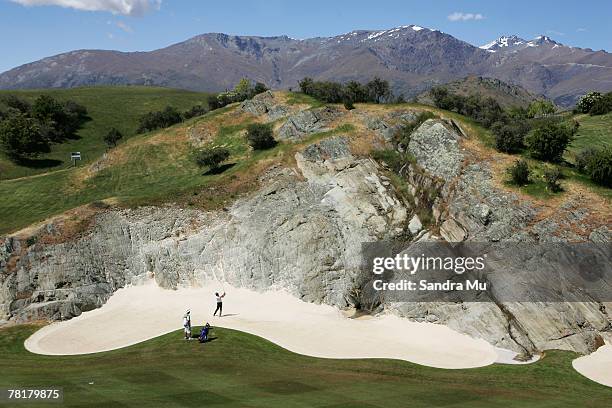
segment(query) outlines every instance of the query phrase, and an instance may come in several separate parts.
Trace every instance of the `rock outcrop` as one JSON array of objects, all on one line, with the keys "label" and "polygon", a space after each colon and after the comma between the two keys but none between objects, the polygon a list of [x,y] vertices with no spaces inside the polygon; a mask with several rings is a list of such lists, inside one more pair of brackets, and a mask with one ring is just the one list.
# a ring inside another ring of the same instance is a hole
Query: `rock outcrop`
[{"label": "rock outcrop", "polygon": [[[362,243],[405,237],[407,232],[417,241],[432,240],[439,236],[448,241],[498,242],[503,241],[539,242],[579,239],[609,243],[611,231],[603,225],[590,230],[585,238],[572,233],[570,225],[583,224],[585,214],[576,206],[569,206],[551,219],[539,217],[539,208],[494,185],[491,169],[462,146],[464,137],[451,122],[429,119],[413,132],[407,150],[416,160],[402,172],[414,202],[403,203],[376,161],[353,154],[347,137],[335,136],[308,146],[295,156],[296,168],[272,167],[261,177],[261,188],[223,211],[208,212],[170,207],[151,207],[106,211],[96,216],[91,229],[79,238],[54,244],[35,243],[13,236],[0,240],[0,320],[66,319],[103,304],[115,290],[150,273],[165,288],[196,285],[208,279],[223,279],[235,285],[260,290],[281,286],[305,301],[323,302],[340,307],[351,307],[357,304]],[[487,339],[490,343],[528,354],[552,347],[586,352],[595,348],[612,328],[608,305],[595,302],[557,303],[507,303],[494,300],[481,303],[385,303],[379,307],[414,320],[443,323],[459,331]],[[323,108],[292,114],[278,132],[289,140],[298,140],[308,134],[326,129],[338,112]],[[242,104],[242,109],[256,115],[269,114],[274,105],[266,93]],[[415,217],[412,210],[426,206],[431,210],[431,221]],[[53,227],[43,233],[53,235]]]},{"label": "rock outcrop", "polygon": [[[297,169],[273,168],[262,179],[263,188],[251,197],[238,201],[226,211],[210,213],[172,208],[141,208],[133,210],[111,211],[97,216],[93,229],[81,239],[53,245],[33,245],[26,248],[25,243],[13,238],[5,238],[1,254],[2,277],[0,281],[0,318],[21,321],[33,319],[66,319],[101,305],[117,289],[150,272],[162,287],[192,286],[211,278],[225,279],[235,285],[262,290],[272,287],[283,287],[306,301],[323,302],[341,307],[350,306],[350,294],[361,260],[361,242],[390,238],[402,232],[408,212],[383,177],[377,164],[370,159],[358,159],[351,154],[345,137],[335,137],[310,146],[297,156]],[[13,265],[7,265],[9,259],[13,259]]]},{"label": "rock outcrop", "polygon": [[286,121],[279,130],[278,135],[281,140],[285,140],[296,141],[300,140],[309,134],[321,132],[329,130],[328,126],[335,118],[339,116],[339,112],[333,108],[327,107],[301,111],[288,117]]}]

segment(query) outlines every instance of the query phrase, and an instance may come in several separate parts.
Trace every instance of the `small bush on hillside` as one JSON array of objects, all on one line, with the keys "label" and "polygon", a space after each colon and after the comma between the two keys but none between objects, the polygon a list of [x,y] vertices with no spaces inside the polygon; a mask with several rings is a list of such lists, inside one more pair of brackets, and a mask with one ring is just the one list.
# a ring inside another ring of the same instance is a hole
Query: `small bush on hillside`
[{"label": "small bush on hillside", "polygon": [[198,166],[203,167],[209,167],[209,169],[214,170],[218,168],[220,164],[226,160],[230,157],[230,153],[228,149],[221,147],[208,147],[210,148],[205,148],[197,152],[196,155],[195,160]]},{"label": "small bush on hillside", "polygon": [[355,107],[352,101],[347,99],[343,102],[344,107],[348,110],[352,110],[356,108]]},{"label": "small bush on hillside", "polygon": [[530,179],[531,172],[527,163],[525,160],[517,160],[512,166],[507,169],[509,175],[512,183],[519,186],[525,185],[529,183]]},{"label": "small bush on hillside", "polygon": [[218,109],[232,103],[239,102],[252,98],[256,95],[269,90],[262,82],[258,82],[253,85],[251,81],[246,78],[242,78],[236,85],[233,90],[222,92],[215,96],[211,96],[208,100],[208,106],[210,110]]},{"label": "small bush on hillside", "polygon": [[580,113],[589,113],[591,109],[596,102],[602,98],[602,93],[595,91],[591,91],[581,97],[577,103],[576,108]]},{"label": "small bush on hillside", "polygon": [[612,149],[608,148],[602,149],[596,151],[589,156],[586,162],[584,171],[594,182],[607,187],[612,187]]},{"label": "small bush on hillside", "polygon": [[612,111],[612,92],[609,92],[594,102],[589,112],[590,115],[601,115],[606,114]]},{"label": "small bush on hillside", "polygon": [[183,118],[180,112],[175,107],[167,106],[164,110],[160,111],[150,112],[142,116],[139,120],[139,125],[138,132],[141,133],[169,127],[175,124],[182,122]]},{"label": "small bush on hillside", "polygon": [[538,159],[553,162],[559,162],[568,145],[573,139],[576,128],[562,123],[546,123],[537,127],[530,132],[524,140],[529,149],[533,157]]},{"label": "small bush on hillside", "polygon": [[183,116],[185,120],[189,119],[206,114],[209,111],[207,107],[204,107],[203,105],[197,104],[199,105],[195,105],[188,110],[184,112]]},{"label": "small bush on hillside", "polygon": [[585,173],[588,164],[592,158],[597,152],[597,149],[590,147],[582,150],[576,154],[575,159],[575,166],[578,171]]},{"label": "small bush on hillside", "polygon": [[544,178],[548,190],[554,193],[562,191],[561,184],[560,186],[559,180],[563,177],[559,168],[555,166],[551,168],[547,168],[544,173]]},{"label": "small bush on hillside", "polygon": [[113,127],[109,131],[104,137],[104,140],[107,145],[107,146],[112,147],[116,146],[119,140],[123,138],[123,136],[119,130]]},{"label": "small bush on hillside", "polygon": [[276,142],[274,138],[271,125],[267,124],[254,123],[247,126],[247,140],[249,145],[255,150],[262,150],[271,148],[275,146]]},{"label": "small bush on hillside", "polygon": [[327,103],[343,103],[347,100],[353,103],[371,102],[376,103],[380,103],[392,100],[392,93],[388,82],[377,77],[365,84],[355,81],[350,81],[345,84],[331,81],[314,81],[311,77],[306,77],[299,82],[301,92],[314,98]]},{"label": "small bush on hillside", "polygon": [[406,165],[412,162],[414,162],[414,158],[408,153],[401,153],[394,149],[385,149],[381,150],[376,150],[371,153],[372,158],[377,161],[383,163],[391,169],[394,173],[399,174]]},{"label": "small bush on hillside", "polygon": [[496,149],[501,152],[510,153],[516,153],[521,151],[524,147],[524,141],[525,137],[529,131],[529,125],[523,121],[513,121],[505,123],[497,121],[491,126],[491,130],[494,135]]}]

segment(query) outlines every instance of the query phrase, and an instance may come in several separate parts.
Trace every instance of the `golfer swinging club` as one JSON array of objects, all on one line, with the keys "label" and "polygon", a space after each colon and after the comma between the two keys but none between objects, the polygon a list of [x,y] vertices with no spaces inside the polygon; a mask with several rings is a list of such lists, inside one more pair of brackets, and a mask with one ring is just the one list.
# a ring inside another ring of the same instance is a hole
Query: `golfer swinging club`
[{"label": "golfer swinging club", "polygon": [[223,297],[225,297],[225,292],[221,295],[220,296],[218,292],[215,292],[216,299],[217,305],[215,311],[213,315],[214,317],[216,314],[218,310],[220,318],[222,315],[222,307]]},{"label": "golfer swinging club", "polygon": [[191,321],[190,310],[187,310],[183,318],[183,323],[185,338],[187,340],[191,340]]}]

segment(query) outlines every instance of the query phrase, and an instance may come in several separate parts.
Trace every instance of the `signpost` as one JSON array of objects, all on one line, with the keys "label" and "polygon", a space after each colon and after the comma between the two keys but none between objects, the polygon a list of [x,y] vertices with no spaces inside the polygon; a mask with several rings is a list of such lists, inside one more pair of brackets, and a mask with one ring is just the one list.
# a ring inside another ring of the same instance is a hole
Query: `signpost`
[{"label": "signpost", "polygon": [[73,166],[76,166],[76,161],[79,160],[80,162],[81,158],[81,153],[79,152],[71,152],[71,159],[73,162]]}]

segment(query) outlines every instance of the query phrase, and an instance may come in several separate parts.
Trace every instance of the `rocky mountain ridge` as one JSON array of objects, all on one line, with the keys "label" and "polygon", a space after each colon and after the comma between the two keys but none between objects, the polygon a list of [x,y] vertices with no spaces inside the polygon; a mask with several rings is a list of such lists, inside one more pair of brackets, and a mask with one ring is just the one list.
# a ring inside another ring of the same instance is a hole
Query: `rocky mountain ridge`
[{"label": "rocky mountain ridge", "polygon": [[237,36],[218,33],[204,34],[165,48],[148,52],[124,52],[97,50],[78,50],[50,57],[15,68],[0,75],[0,89],[41,88],[58,88],[99,85],[154,85],[206,91],[219,91],[233,87],[240,78],[247,77],[277,89],[295,87],[304,76],[340,81],[355,80],[366,81],[376,76],[389,80],[396,92],[412,97],[434,86],[471,75],[495,78],[522,87],[536,94],[542,94],[563,106],[572,106],[579,96],[592,89],[609,92],[612,82],[612,56],[605,52],[562,46],[546,37],[527,42],[522,46],[505,47],[514,52],[494,52],[495,44],[488,49],[481,49],[442,32],[414,25],[407,25],[385,30],[358,30],[336,36],[298,40],[285,36],[271,37]]}]

